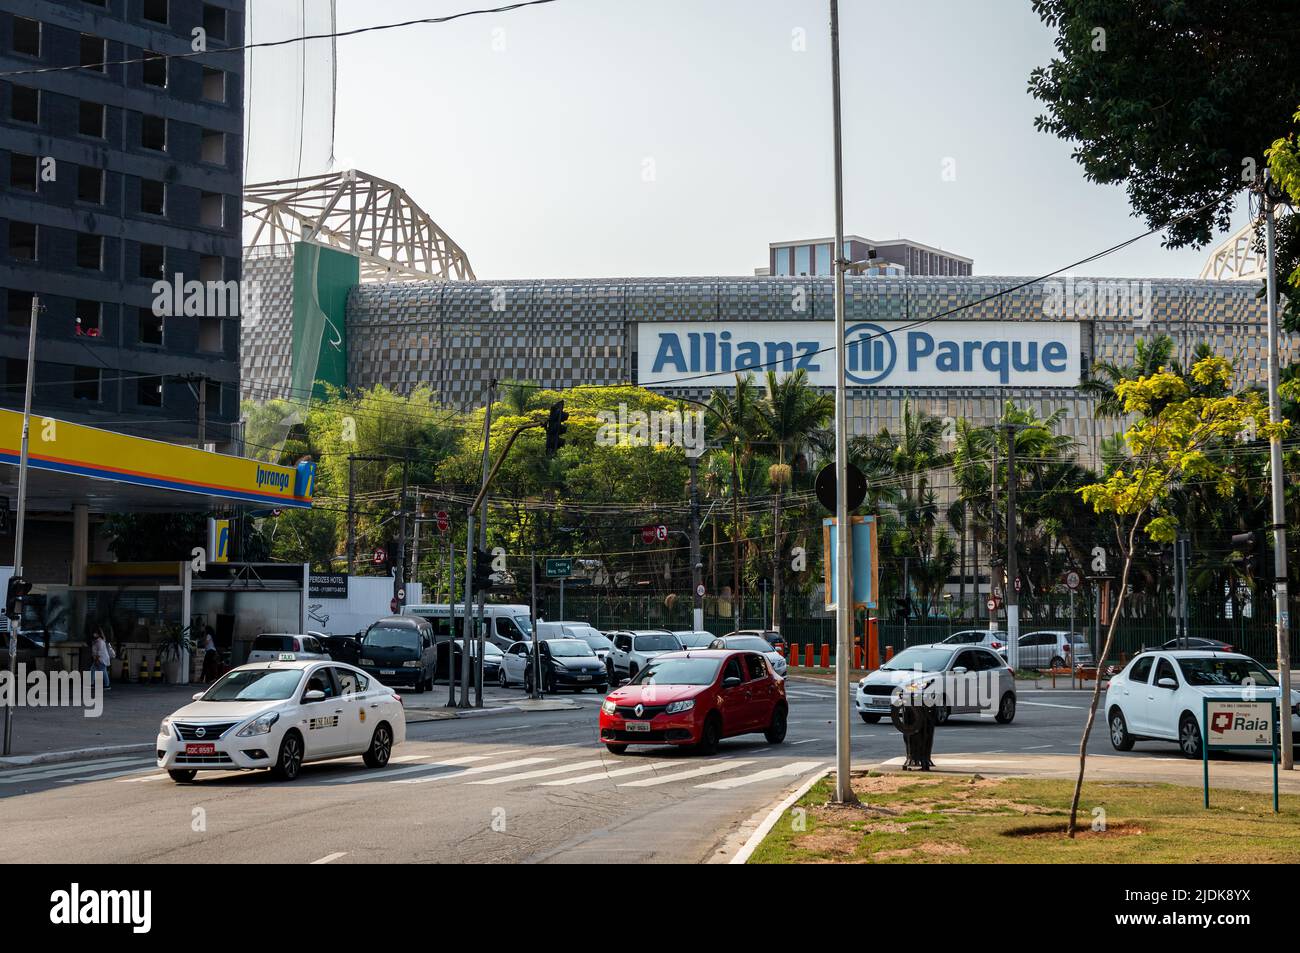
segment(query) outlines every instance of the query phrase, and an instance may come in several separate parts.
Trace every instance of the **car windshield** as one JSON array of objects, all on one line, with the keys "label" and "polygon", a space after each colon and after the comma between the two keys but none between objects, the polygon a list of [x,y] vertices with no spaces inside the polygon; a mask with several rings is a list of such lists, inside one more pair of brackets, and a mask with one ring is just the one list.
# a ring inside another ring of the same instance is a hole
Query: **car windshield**
[{"label": "car windshield", "polygon": [[1240,686],[1249,678],[1254,685],[1273,686],[1277,684],[1272,675],[1253,659],[1215,656],[1178,658],[1177,662],[1188,684],[1194,686]]},{"label": "car windshield", "polygon": [[766,652],[772,651],[772,646],[763,638],[755,636],[728,637],[725,641],[727,648]]},{"label": "car windshield", "polygon": [[892,671],[905,670],[937,671],[945,669],[954,651],[950,649],[937,647],[919,647],[907,648],[882,666],[882,670]]},{"label": "car windshield", "polygon": [[593,649],[582,639],[557,639],[555,640],[546,640],[546,644],[552,656],[559,657],[594,657]]},{"label": "car windshield", "polygon": [[377,626],[368,630],[364,639],[365,646],[369,648],[413,648],[419,644],[418,632],[414,628]]},{"label": "car windshield", "polygon": [[288,636],[268,636],[264,635],[256,638],[251,649],[257,651],[293,651],[293,640]]},{"label": "car windshield", "polygon": [[978,631],[972,631],[968,632],[957,632],[941,641],[946,644],[969,644],[981,642],[985,633]]},{"label": "car windshield", "polygon": [[706,648],[713,640],[713,636],[709,633],[683,632],[685,633],[675,633],[675,636],[681,644],[683,648]]},{"label": "car windshield", "polygon": [[705,658],[669,658],[653,660],[632,680],[632,684],[637,685],[649,683],[667,685],[696,685],[701,686],[713,684],[721,663],[721,659]]},{"label": "car windshield", "polygon": [[579,636],[594,650],[607,650],[612,648],[612,644],[610,640],[601,633],[594,630],[588,630]]},{"label": "car windshield", "polygon": [[229,672],[212,686],[200,700],[205,702],[282,700],[292,696],[301,678],[302,672],[297,669],[242,669]]},{"label": "car windshield", "polygon": [[641,652],[668,651],[678,651],[681,647],[676,637],[669,633],[659,634],[640,635],[635,637],[635,650]]},{"label": "car windshield", "polygon": [[531,637],[532,631],[532,625],[530,617],[518,615],[513,617],[513,620],[518,627],[527,637]]}]

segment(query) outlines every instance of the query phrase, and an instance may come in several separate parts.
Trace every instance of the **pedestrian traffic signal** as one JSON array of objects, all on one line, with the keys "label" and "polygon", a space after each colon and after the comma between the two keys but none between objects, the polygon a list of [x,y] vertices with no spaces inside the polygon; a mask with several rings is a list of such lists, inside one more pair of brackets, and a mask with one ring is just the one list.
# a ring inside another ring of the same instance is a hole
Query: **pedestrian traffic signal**
[{"label": "pedestrian traffic signal", "polygon": [[564,434],[568,431],[566,422],[570,415],[564,409],[564,400],[559,400],[551,407],[546,427],[546,440],[545,449],[548,456],[554,455],[565,443]]},{"label": "pedestrian traffic signal", "polygon": [[28,595],[32,588],[32,583],[24,577],[12,575],[8,581],[5,611],[8,618],[13,619],[18,618],[20,614],[20,601]]},{"label": "pedestrian traffic signal", "polygon": [[1232,535],[1231,540],[1233,555],[1231,561],[1242,571],[1254,579],[1262,579],[1267,577],[1267,543],[1264,530],[1258,529]]},{"label": "pedestrian traffic signal", "polygon": [[492,575],[492,553],[475,547],[473,562],[473,586],[476,591],[485,592],[493,588]]}]

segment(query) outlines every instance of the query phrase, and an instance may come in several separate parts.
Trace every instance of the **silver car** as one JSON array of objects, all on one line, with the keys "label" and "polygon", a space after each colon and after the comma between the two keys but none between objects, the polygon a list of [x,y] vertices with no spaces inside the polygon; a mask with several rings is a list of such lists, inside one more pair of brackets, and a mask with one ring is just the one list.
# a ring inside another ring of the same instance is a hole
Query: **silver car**
[{"label": "silver car", "polygon": [[1008,643],[1008,638],[1006,632],[999,630],[991,631],[987,629],[968,629],[954,632],[946,638],[937,643],[943,645],[980,645],[996,652],[1004,649]]},{"label": "silver car", "polygon": [[[1050,669],[1068,668],[1075,664],[1092,665],[1094,660],[1091,646],[1084,635],[1063,630],[1040,630],[1020,635],[1017,665],[1020,669]],[[1007,645],[999,651],[1003,658],[1007,657]]]},{"label": "silver car", "polygon": [[776,674],[784,678],[788,670],[788,663],[785,657],[760,635],[730,635],[714,639],[709,645],[709,649],[727,649],[760,652],[768,659]]},{"label": "silver car", "polygon": [[859,681],[855,705],[862,720],[870,725],[889,715],[896,696],[919,694],[925,704],[937,707],[937,722],[942,725],[953,714],[975,714],[992,715],[998,723],[1007,724],[1013,720],[1016,712],[1016,696],[1014,675],[997,653],[980,646],[936,644],[911,646]]},{"label": "silver car", "polygon": [[263,633],[254,639],[246,662],[330,660],[330,656],[314,635],[303,633]]}]

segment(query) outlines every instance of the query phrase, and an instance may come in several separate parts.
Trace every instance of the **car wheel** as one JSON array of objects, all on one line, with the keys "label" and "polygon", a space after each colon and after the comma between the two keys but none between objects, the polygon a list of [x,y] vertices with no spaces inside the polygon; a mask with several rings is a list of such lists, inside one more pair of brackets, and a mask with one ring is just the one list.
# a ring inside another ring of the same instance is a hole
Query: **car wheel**
[{"label": "car wheel", "polygon": [[863,722],[869,724],[877,724],[880,720],[881,716],[878,714],[870,714],[859,712],[860,716]]},{"label": "car wheel", "polygon": [[1110,712],[1109,723],[1110,738],[1113,748],[1119,751],[1131,751],[1135,742],[1134,737],[1128,733],[1125,719],[1120,709],[1116,708]]},{"label": "car wheel", "polygon": [[276,762],[271,770],[274,777],[279,780],[290,781],[297,779],[301,769],[303,757],[303,741],[297,731],[288,731],[282,740]]},{"label": "car wheel", "polygon": [[172,769],[167,772],[173,781],[177,783],[188,783],[193,781],[197,775],[197,771],[193,769]]},{"label": "car wheel", "polygon": [[1050,668],[1055,669],[1066,668],[1066,663],[1063,657],[1056,656],[1051,659]]},{"label": "car wheel", "polygon": [[995,720],[1001,724],[1008,724],[1013,721],[1016,713],[1016,695],[1012,692],[1007,692],[1002,697],[1000,701],[998,710],[995,716]]},{"label": "car wheel", "polygon": [[935,722],[936,726],[945,724],[951,718],[951,707],[941,706],[936,709],[935,714]]},{"label": "car wheel", "polygon": [[770,724],[764,733],[767,741],[772,744],[780,744],[785,740],[787,729],[787,711],[784,705],[778,705],[773,712]]},{"label": "car wheel", "polygon": [[369,749],[363,755],[364,764],[372,768],[382,768],[389,762],[393,743],[393,736],[390,727],[385,723],[381,723],[376,728],[373,734]]},{"label": "car wheel", "polygon": [[628,747],[628,744],[611,743],[607,743],[606,747],[609,752],[615,755],[621,755],[625,753]]},{"label": "car wheel", "polygon": [[507,676],[504,668],[500,668],[498,675],[498,683],[501,688],[508,688],[509,684]]},{"label": "car wheel", "polygon": [[1202,741],[1200,729],[1194,717],[1190,713],[1185,713],[1180,720],[1179,731],[1179,742],[1180,748],[1185,756],[1191,759],[1202,759]]},{"label": "car wheel", "polygon": [[717,752],[721,736],[721,721],[717,714],[713,713],[706,718],[701,734],[700,740],[696,746],[698,752],[705,755],[711,755]]},{"label": "car wheel", "polygon": [[615,684],[615,674],[612,661],[607,661],[606,666],[607,676],[609,685],[612,686]]}]

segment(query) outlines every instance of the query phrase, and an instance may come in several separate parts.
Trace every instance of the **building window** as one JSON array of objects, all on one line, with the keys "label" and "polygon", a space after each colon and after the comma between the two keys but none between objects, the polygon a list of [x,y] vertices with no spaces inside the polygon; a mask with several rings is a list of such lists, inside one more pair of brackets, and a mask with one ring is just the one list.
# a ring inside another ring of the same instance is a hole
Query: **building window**
[{"label": "building window", "polygon": [[164,342],[163,318],[154,314],[150,309],[140,308],[138,312],[138,330],[137,339],[139,344],[154,346],[162,346]]},{"label": "building window", "polygon": [[105,138],[105,106],[98,103],[83,101],[79,105],[79,132],[83,135],[98,138]]},{"label": "building window", "polygon": [[11,188],[33,192],[37,191],[38,173],[38,157],[10,152],[10,170],[9,183]]},{"label": "building window", "polygon": [[77,366],[73,368],[73,390],[72,395],[75,400],[98,402],[100,398],[101,371],[97,368]]},{"label": "building window", "polygon": [[143,0],[143,8],[142,15],[144,19],[152,22],[164,24],[168,24],[168,8],[169,4],[168,0]]},{"label": "building window", "polygon": [[167,146],[167,120],[163,117],[145,114],[141,118],[141,148],[157,151],[165,151]]},{"label": "building window", "polygon": [[145,51],[146,58],[142,64],[142,80],[145,85],[161,88],[167,87],[168,67],[168,58],[153,51]]},{"label": "building window", "polygon": [[87,34],[80,34],[80,44],[79,65],[84,68],[101,72],[105,71],[105,62],[108,58],[106,54],[106,43],[104,39]]},{"label": "building window", "polygon": [[219,165],[226,165],[226,142],[224,133],[205,130],[202,135],[200,157],[202,161]]},{"label": "building window", "polygon": [[30,322],[33,292],[10,290],[7,296],[7,326],[15,328],[28,328]]},{"label": "building window", "polygon": [[223,327],[224,321],[218,317],[201,317],[199,321],[198,351],[206,353],[223,353]]},{"label": "building window", "polygon": [[160,216],[165,213],[166,186],[162,181],[141,178],[140,183],[140,212],[147,214]]},{"label": "building window", "polygon": [[223,8],[205,2],[203,6],[203,27],[209,39],[215,39],[224,41],[227,37],[227,11]]},{"label": "building window", "polygon": [[79,201],[95,204],[104,204],[104,170],[83,165],[78,167],[78,173],[77,196]]},{"label": "building window", "polygon": [[155,376],[143,377],[138,380],[137,391],[137,402],[140,406],[159,407],[163,406],[163,378]]},{"label": "building window", "polygon": [[225,73],[221,70],[203,66],[202,75],[202,99],[212,102],[221,103],[226,102]]},{"label": "building window", "polygon": [[163,246],[151,244],[141,243],[139,247],[139,273],[142,278],[156,280],[165,278],[165,256]]},{"label": "building window", "polygon": [[35,224],[15,221],[11,221],[9,225],[9,256],[16,259],[35,261],[38,257],[37,245],[38,241],[38,230]]},{"label": "building window", "polygon": [[76,262],[78,267],[96,270],[102,270],[103,240],[102,236],[78,233],[76,243]]},{"label": "building window", "polygon": [[202,255],[199,260],[200,264],[200,280],[204,282],[218,282],[224,280],[224,262],[221,256]]},{"label": "building window", "polygon": [[222,194],[218,193],[200,192],[200,224],[206,227],[217,228],[224,228],[224,198]]},{"label": "building window", "polygon": [[97,338],[101,336],[102,304],[97,301],[85,299],[78,299],[75,303],[75,332],[77,336]]},{"label": "building window", "polygon": [[41,23],[37,20],[19,16],[13,16],[12,49],[14,53],[32,57],[39,58],[41,51]]},{"label": "building window", "polygon": [[39,121],[39,107],[40,95],[37,89],[23,86],[11,85],[10,116],[14,121],[36,125]]},{"label": "building window", "polygon": [[810,258],[811,246],[805,245],[795,246],[794,253],[795,260],[794,269],[794,274],[801,276],[805,276],[809,274],[811,269]]}]

